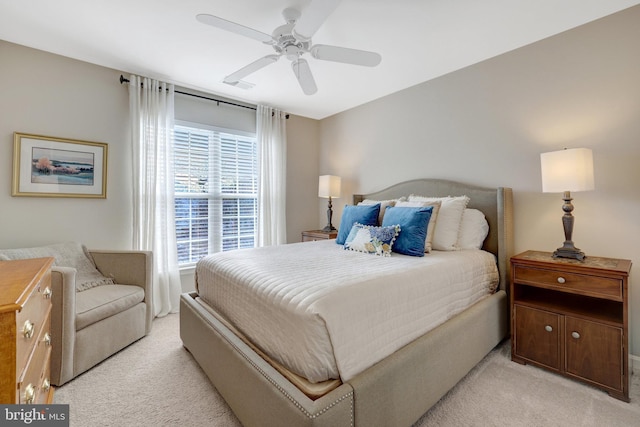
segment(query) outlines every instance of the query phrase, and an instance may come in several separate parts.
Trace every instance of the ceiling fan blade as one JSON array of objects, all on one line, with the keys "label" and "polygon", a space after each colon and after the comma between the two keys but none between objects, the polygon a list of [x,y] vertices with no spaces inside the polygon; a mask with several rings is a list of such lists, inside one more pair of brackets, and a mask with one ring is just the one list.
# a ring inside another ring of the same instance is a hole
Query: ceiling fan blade
[{"label": "ceiling fan blade", "polygon": [[242,89],[250,89],[256,86],[255,85],[255,84],[241,80],[236,82],[228,81],[223,81],[223,83]]},{"label": "ceiling fan blade", "polygon": [[296,22],[293,33],[296,38],[301,41],[308,41],[316,32],[333,11],[335,10],[342,0],[314,0],[303,10],[301,18]]},{"label": "ceiling fan blade", "polygon": [[257,40],[267,44],[274,44],[272,36],[242,25],[208,14],[197,14],[196,19],[200,22],[221,29]]},{"label": "ceiling fan blade", "polygon": [[313,57],[317,59],[344,63],[372,67],[377,66],[381,61],[381,55],[374,52],[360,50],[334,46],[318,44],[320,45],[314,45],[310,50]]},{"label": "ceiling fan blade", "polygon": [[279,59],[279,55],[268,55],[253,62],[249,64],[229,75],[224,78],[224,82],[228,84],[237,83],[245,77],[275,62]]},{"label": "ceiling fan blade", "polygon": [[292,68],[304,93],[307,95],[314,95],[317,91],[317,87],[307,61],[301,58],[292,62]]}]

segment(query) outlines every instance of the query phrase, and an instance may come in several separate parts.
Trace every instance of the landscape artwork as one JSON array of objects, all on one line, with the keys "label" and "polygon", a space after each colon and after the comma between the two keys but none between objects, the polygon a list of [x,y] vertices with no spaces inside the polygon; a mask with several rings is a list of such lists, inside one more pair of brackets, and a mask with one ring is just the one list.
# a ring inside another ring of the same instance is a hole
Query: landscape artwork
[{"label": "landscape artwork", "polygon": [[45,197],[106,198],[108,145],[104,143],[19,133],[14,132],[14,143],[12,196]]},{"label": "landscape artwork", "polygon": [[37,147],[33,147],[31,178],[31,183],[54,184],[79,185],[93,185],[94,181],[94,166],[95,156],[92,152],[73,151],[53,149]]}]

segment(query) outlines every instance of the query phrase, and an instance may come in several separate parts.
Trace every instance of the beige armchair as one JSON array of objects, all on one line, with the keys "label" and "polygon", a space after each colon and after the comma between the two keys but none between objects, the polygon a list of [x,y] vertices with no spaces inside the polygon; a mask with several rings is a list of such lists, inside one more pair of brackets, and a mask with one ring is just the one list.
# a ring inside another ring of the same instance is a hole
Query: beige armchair
[{"label": "beige armchair", "polygon": [[68,242],[45,246],[0,250],[0,260],[48,257],[55,257],[51,272],[52,298],[51,327],[52,345],[50,378],[53,385],[59,386],[64,384],[150,332],[153,318],[152,294],[153,262],[152,252],[142,251],[90,251],[82,244],[75,242]]},{"label": "beige armchair", "polygon": [[152,295],[152,266],[153,260],[151,252],[139,251],[89,251],[98,270],[105,276],[113,279],[115,284],[102,285],[78,292],[76,288],[76,268],[57,266],[52,267],[52,328],[51,383],[58,386],[62,385],[150,332],[153,318]]}]

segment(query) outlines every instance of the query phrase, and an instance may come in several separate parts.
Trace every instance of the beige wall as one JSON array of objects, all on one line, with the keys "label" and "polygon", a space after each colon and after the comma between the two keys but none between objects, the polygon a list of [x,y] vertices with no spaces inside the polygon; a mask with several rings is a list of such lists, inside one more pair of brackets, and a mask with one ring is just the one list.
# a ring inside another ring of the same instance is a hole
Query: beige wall
[{"label": "beige wall", "polygon": [[[321,172],[342,175],[345,194],[338,205],[337,218],[353,192],[377,191],[397,182],[422,177],[453,179],[488,186],[513,187],[515,208],[515,248],[518,252],[531,249],[552,251],[563,243],[561,194],[541,194],[539,153],[570,147],[589,147],[594,151],[596,191],[573,193],[576,222],[573,236],[577,246],[589,255],[627,258],[633,261],[630,307],[632,354],[640,355],[640,229],[640,56],[637,49],[640,36],[640,6],[628,10],[400,92],[321,121]],[[326,205],[320,201],[318,210],[322,213]]]},{"label": "beige wall", "polygon": [[[128,95],[126,87],[119,84],[120,71],[105,68],[13,44],[0,40],[0,171],[0,237],[0,248],[26,247],[71,240],[80,241],[92,248],[126,249],[132,246],[131,162],[131,150],[128,123]],[[13,134],[19,132],[108,143],[109,152],[107,199],[88,199],[11,197]],[[299,241],[301,230],[312,228],[318,223],[317,200],[318,153],[319,149],[318,121],[293,116],[287,121],[288,147],[287,229],[289,241]],[[255,132],[255,111],[218,106],[214,103],[176,95],[176,115],[178,119],[200,121],[213,125]],[[183,287],[188,290],[193,287],[191,274],[184,274]]]},{"label": "beige wall", "polygon": [[[117,249],[130,247],[132,241],[131,202],[130,152],[128,122],[128,96],[126,88],[120,85],[118,79],[120,72],[0,41],[0,171],[0,247],[7,248],[28,246],[73,240],[81,241],[93,248],[112,248]],[[108,143],[107,199],[47,198],[11,197],[13,132],[19,132]]]}]

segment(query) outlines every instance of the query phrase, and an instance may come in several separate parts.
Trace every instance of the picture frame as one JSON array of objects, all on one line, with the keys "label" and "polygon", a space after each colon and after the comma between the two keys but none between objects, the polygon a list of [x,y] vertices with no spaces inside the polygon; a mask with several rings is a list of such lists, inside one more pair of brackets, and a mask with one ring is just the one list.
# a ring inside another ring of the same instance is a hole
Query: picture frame
[{"label": "picture frame", "polygon": [[14,132],[12,196],[41,197],[106,198],[108,145],[103,143],[37,135]]}]

